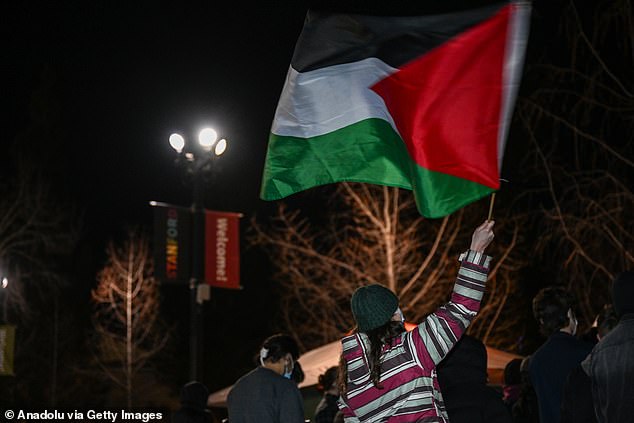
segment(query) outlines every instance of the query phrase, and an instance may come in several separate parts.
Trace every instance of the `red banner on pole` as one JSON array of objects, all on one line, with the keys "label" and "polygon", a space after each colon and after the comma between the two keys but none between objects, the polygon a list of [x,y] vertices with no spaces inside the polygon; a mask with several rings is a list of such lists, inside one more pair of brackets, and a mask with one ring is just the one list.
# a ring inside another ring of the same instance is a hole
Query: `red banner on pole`
[{"label": "red banner on pole", "polygon": [[209,285],[216,287],[234,289],[240,289],[240,259],[239,236],[239,219],[243,214],[237,213],[210,211],[205,211],[205,229],[206,233],[205,242],[205,282]]}]

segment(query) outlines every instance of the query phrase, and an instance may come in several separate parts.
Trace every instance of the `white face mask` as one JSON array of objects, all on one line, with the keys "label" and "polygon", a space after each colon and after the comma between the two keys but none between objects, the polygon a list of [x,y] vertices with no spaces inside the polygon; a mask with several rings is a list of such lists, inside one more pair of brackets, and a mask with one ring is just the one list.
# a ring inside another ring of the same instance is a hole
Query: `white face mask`
[{"label": "white face mask", "polygon": [[[394,315],[397,315],[399,318],[401,323],[404,324],[405,322],[405,320],[404,315],[402,311],[399,306],[395,312]],[[392,320],[397,321],[399,321],[394,318],[394,316]]]}]

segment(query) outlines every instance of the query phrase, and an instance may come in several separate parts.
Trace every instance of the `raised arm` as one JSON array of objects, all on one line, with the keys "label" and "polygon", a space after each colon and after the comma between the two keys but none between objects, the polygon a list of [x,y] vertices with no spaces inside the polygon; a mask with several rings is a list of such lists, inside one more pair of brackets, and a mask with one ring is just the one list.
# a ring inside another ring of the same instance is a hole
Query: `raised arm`
[{"label": "raised arm", "polygon": [[491,257],[485,254],[485,250],[494,238],[493,229],[494,221],[486,221],[473,231],[470,249],[460,257],[461,264],[450,301],[428,316],[410,334],[415,352],[424,367],[429,368],[435,367],[446,355],[460,338],[479,310],[486,283]]}]

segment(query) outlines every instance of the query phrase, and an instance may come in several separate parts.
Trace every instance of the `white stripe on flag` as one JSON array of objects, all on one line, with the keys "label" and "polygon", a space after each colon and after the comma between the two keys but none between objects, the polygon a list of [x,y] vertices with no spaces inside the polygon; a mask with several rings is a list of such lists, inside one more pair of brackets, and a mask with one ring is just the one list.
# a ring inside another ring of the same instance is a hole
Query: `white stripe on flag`
[{"label": "white stripe on flag", "polygon": [[[522,72],[530,22],[530,4],[527,2],[515,2],[511,4],[510,17],[508,25],[508,32],[505,50],[505,55],[503,67],[503,76],[501,122],[498,133],[498,152],[504,152],[511,119]],[[501,170],[502,166],[503,154],[498,153],[498,170]]]},{"label": "white stripe on flag", "polygon": [[272,126],[271,132],[277,135],[310,138],[331,132],[369,118],[378,118],[388,121],[396,131],[396,127],[381,97],[368,88],[378,81],[398,71],[377,58],[369,58],[360,61],[323,68],[303,73],[299,73],[291,67],[288,72]]}]

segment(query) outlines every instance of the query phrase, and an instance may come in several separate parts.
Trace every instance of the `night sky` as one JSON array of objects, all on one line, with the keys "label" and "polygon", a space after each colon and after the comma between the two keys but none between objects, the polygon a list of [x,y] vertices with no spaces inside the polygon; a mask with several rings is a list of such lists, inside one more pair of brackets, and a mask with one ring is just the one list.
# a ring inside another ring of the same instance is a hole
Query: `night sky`
[{"label": "night sky", "polygon": [[455,1],[423,9],[406,2],[377,3],[359,2],[272,2],[256,5],[246,2],[232,3],[231,9],[215,7],[213,2],[202,2],[194,6],[159,6],[148,3],[112,5],[106,2],[88,2],[80,6],[70,2],[18,2],[6,13],[9,53],[3,69],[5,84],[9,91],[8,114],[9,140],[29,128],[29,106],[39,86],[51,86],[46,95],[50,105],[58,109],[60,130],[54,140],[29,140],[35,149],[46,151],[50,158],[61,162],[66,186],[88,209],[88,225],[102,235],[110,233],[123,223],[134,224],[148,217],[147,201],[153,200],[186,204],[192,200],[189,189],[181,183],[178,170],[173,164],[174,153],[167,141],[170,133],[179,132],[193,140],[201,127],[210,126],[229,141],[229,148],[216,167],[217,174],[207,188],[207,208],[248,213],[267,205],[257,198],[269,129],[296,41],[307,9],[313,8],[381,14],[406,14],[444,11],[491,1],[463,2]]},{"label": "night sky", "polygon": [[[269,129],[295,44],[308,7],[392,14],[437,11],[414,9],[410,1],[373,6],[365,2],[336,3],[278,2],[267,3],[233,2],[221,5],[211,1],[194,3],[116,2],[91,2],[13,2],[3,14],[3,30],[8,52],[3,60],[5,115],[3,144],[29,143],[27,149],[44,160],[60,197],[67,198],[83,210],[82,254],[78,262],[78,299],[84,298],[95,281],[107,240],[122,238],[127,225],[151,226],[152,217],[151,200],[183,205],[191,204],[191,188],[182,183],[179,170],[174,166],[174,153],[167,141],[171,132],[179,132],[193,140],[200,128],[209,125],[230,142],[226,153],[217,163],[213,180],[206,186],[206,208],[244,213],[246,222],[253,213],[267,213],[273,206],[258,197]],[[243,253],[243,292],[214,292],[207,313],[213,329],[205,347],[211,362],[233,353],[226,341],[235,333],[244,332],[255,321],[268,322],[273,301],[264,258],[255,252]],[[45,137],[25,137],[34,122],[29,110],[35,102],[45,110],[56,110],[56,131]],[[166,305],[169,319],[187,312],[186,287],[166,287],[175,303]],[[206,381],[211,388],[223,387],[231,376],[227,369],[223,374],[209,375]],[[258,343],[271,327],[264,325],[248,334],[253,343]],[[255,351],[246,349],[237,353],[243,367],[251,364],[244,359]],[[442,3],[445,10],[462,6],[465,2]]]},{"label": "night sky", "polygon": [[[96,281],[96,272],[104,265],[106,242],[124,240],[127,227],[135,226],[151,231],[152,215],[151,200],[187,206],[192,202],[191,186],[184,183],[181,170],[174,165],[175,153],[168,143],[168,136],[175,131],[194,141],[201,127],[210,126],[230,142],[227,151],[215,164],[212,180],[206,185],[206,208],[244,213],[243,230],[253,212],[264,213],[274,205],[257,198],[270,125],[307,6],[300,2],[255,5],[241,1],[218,9],[212,1],[194,5],[142,3],[76,2],[27,2],[12,5],[5,15],[10,60],[4,60],[5,105],[8,133],[5,146],[15,143],[36,157],[60,199],[76,206],[82,219],[81,239],[74,261],[75,288],[71,292],[80,313],[89,312],[89,294]],[[274,299],[267,277],[267,264],[263,255],[245,250],[242,259],[242,291],[215,290],[205,307],[206,339],[204,362],[217,361],[229,356],[233,360],[219,372],[205,364],[206,382],[212,390],[221,387],[252,364],[250,359],[258,343],[272,331]],[[178,383],[186,382],[187,368],[188,289],[184,286],[164,286],[164,318],[176,327],[172,355],[181,358],[167,363]],[[52,116],[54,129],[43,137],[32,133],[37,121],[32,108]],[[235,352],[235,334],[249,330],[245,348]]]},{"label": "night sky", "polygon": [[107,6],[104,1],[84,6],[55,5],[19,6],[12,17],[11,46],[13,60],[7,64],[14,105],[10,121],[13,135],[29,126],[27,103],[46,69],[55,81],[50,101],[60,103],[62,133],[54,146],[40,140],[56,159],[66,162],[70,187],[89,208],[90,225],[108,233],[122,222],[134,223],[148,214],[148,200],[182,203],[191,202],[190,191],[180,182],[178,170],[173,164],[174,154],[167,142],[170,133],[177,131],[193,139],[200,128],[209,124],[231,143],[224,157],[218,162],[217,177],[208,190],[208,207],[248,212],[258,207],[259,180],[265,153],[267,134],[291,55],[295,39],[301,28],[305,7],[284,5],[255,9],[242,5],[239,12],[214,9],[211,4],[196,7],[174,6],[155,7],[130,5]]}]

